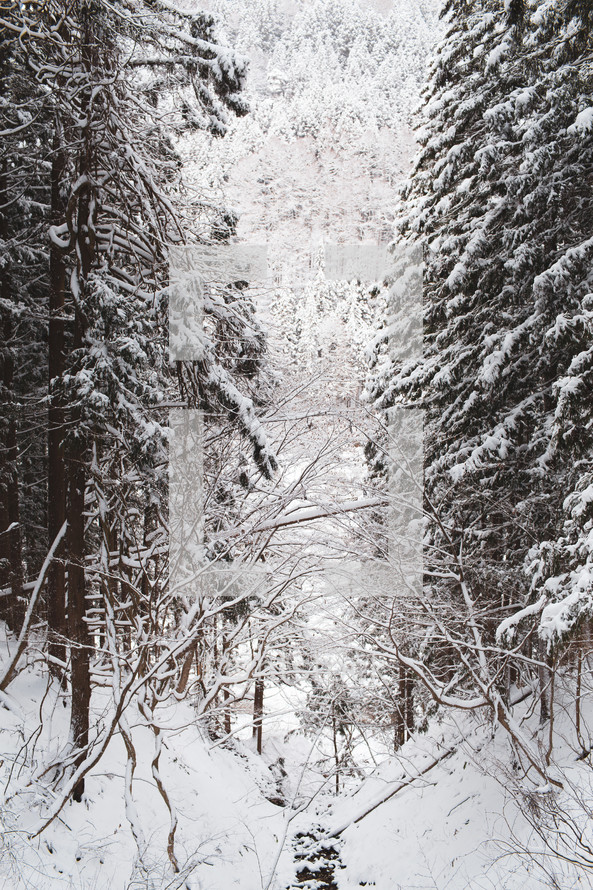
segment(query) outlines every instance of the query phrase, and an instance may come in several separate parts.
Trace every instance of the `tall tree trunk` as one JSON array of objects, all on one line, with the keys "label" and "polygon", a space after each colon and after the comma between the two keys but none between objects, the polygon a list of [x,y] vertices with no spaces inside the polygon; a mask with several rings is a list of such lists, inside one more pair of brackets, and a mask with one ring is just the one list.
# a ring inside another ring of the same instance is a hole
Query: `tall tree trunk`
[{"label": "tall tree trunk", "polygon": [[[77,450],[73,444],[69,449],[68,472],[68,508],[69,524],[68,547],[68,618],[71,647],[71,684],[72,696],[71,719],[71,736],[73,745],[81,751],[75,762],[77,767],[84,759],[89,739],[90,677],[90,636],[86,619],[86,591],[84,565],[84,503],[86,476],[85,469],[85,444],[81,441]],[[73,799],[80,801],[84,792],[84,779],[81,779],[73,791]]]},{"label": "tall tree trunk", "polygon": [[[10,311],[5,309],[3,325],[3,348],[0,354],[0,375],[2,416],[0,420],[0,565],[5,567],[0,573],[0,585],[10,588],[10,595],[0,599],[0,615],[7,623],[11,630],[18,632],[23,618],[22,598],[23,592],[22,559],[19,494],[17,427],[13,388],[14,384],[13,323]],[[8,203],[8,189],[6,159],[0,170],[0,237],[4,242],[8,236],[8,216],[3,209]],[[0,294],[3,306],[9,305],[11,300],[10,270],[8,264],[1,269]]]},{"label": "tall tree trunk", "polygon": [[[69,558],[68,569],[68,614],[71,645],[71,680],[72,688],[71,735],[73,743],[80,751],[76,766],[84,759],[89,740],[90,699],[91,695],[90,670],[91,640],[87,622],[85,571],[85,522],[84,507],[89,449],[88,434],[83,413],[76,393],[71,413],[71,423],[67,469],[68,479]],[[91,74],[95,67],[96,42],[93,33],[93,14],[89,5],[83,5],[81,12],[81,56],[83,68],[89,77],[81,109],[87,118],[78,164],[78,192],[76,214],[76,281],[72,288],[75,307],[75,328],[73,344],[73,354],[75,365],[85,346],[86,321],[84,310],[88,279],[93,266],[95,252],[94,225],[91,215],[91,180],[93,168],[93,129],[89,119]],[[73,790],[73,800],[80,801],[84,792],[84,777]]]},{"label": "tall tree trunk", "polygon": [[[49,337],[49,396],[48,419],[48,534],[50,542],[54,540],[66,517],[66,477],[64,443],[66,414],[60,389],[65,366],[64,319],[65,277],[65,264],[63,251],[52,243],[50,257]],[[50,656],[65,664],[66,658],[65,638],[66,634],[65,605],[66,592],[64,559],[59,557],[53,561],[48,574],[48,588],[47,613]],[[63,221],[64,203],[61,197],[61,187],[65,169],[65,160],[58,123],[56,125],[53,147],[51,182],[52,224],[58,224]],[[55,674],[63,674],[56,662],[50,661],[50,670]]]},{"label": "tall tree trunk", "polygon": [[[68,627],[71,646],[71,683],[72,699],[70,732],[73,744],[81,752],[74,763],[77,767],[84,759],[89,740],[89,717],[91,689],[90,678],[90,663],[91,641],[87,620],[85,570],[85,519],[84,510],[86,479],[86,467],[88,446],[80,407],[76,404],[72,409],[67,458],[68,506],[69,533],[68,539]],[[84,326],[77,309],[74,342],[74,350],[82,348]],[[84,779],[81,779],[73,791],[73,800],[80,801],[84,792]]]},{"label": "tall tree trunk", "polygon": [[[3,330],[4,346],[0,360],[1,377],[0,382],[2,389],[0,403],[2,410],[0,446],[0,566],[4,567],[0,572],[0,586],[10,588],[10,594],[0,599],[0,617],[4,619],[13,632],[19,633],[24,613],[23,598],[22,543],[20,520],[17,429],[16,411],[13,392],[14,372],[14,359],[12,353],[13,327],[11,315],[8,311],[4,316]],[[0,291],[3,301],[9,297],[8,271],[3,270]]]}]

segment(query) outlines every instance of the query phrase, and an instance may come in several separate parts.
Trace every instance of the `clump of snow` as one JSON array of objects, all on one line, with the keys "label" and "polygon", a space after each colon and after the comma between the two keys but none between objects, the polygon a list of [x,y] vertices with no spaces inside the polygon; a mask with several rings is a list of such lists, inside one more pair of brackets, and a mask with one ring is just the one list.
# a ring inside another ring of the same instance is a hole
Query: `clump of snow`
[{"label": "clump of snow", "polygon": [[569,585],[572,591],[558,602],[549,603],[542,612],[539,628],[539,635],[550,645],[567,637],[580,619],[593,614],[593,566],[584,566],[571,573]]},{"label": "clump of snow", "polygon": [[583,134],[589,131],[593,128],[593,107],[587,107],[578,114],[573,124],[568,128],[567,132],[571,134]]},{"label": "clump of snow", "polygon": [[542,594],[538,601],[521,609],[501,622],[496,631],[496,637],[497,643],[506,638],[509,642],[513,638],[516,628],[520,621],[528,617],[538,614],[542,611],[547,601],[547,596]]}]

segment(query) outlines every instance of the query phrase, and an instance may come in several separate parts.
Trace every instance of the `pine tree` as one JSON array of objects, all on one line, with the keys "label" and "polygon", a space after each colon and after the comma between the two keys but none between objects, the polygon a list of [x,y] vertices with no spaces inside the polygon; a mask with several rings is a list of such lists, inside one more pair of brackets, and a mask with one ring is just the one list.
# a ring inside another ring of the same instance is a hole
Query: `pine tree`
[{"label": "pine tree", "polygon": [[[436,56],[422,114],[421,151],[402,197],[400,233],[404,239],[424,241],[424,360],[395,365],[388,344],[389,323],[375,351],[371,390],[377,407],[410,406],[425,410],[425,481],[434,552],[448,552],[454,568],[450,582],[443,580],[442,561],[432,562],[427,578],[435,621],[434,653],[467,639],[465,653],[475,664],[466,694],[484,672],[478,663],[480,647],[491,645],[492,673],[504,694],[521,667],[521,658],[504,673],[505,658],[497,665],[495,633],[501,618],[540,593],[545,579],[540,566],[533,586],[524,568],[537,562],[529,551],[539,541],[563,541],[563,552],[577,533],[573,516],[570,538],[565,537],[563,503],[569,491],[582,491],[590,465],[591,403],[587,395],[591,383],[590,230],[591,197],[586,186],[592,163],[588,108],[590,38],[584,12],[568,4],[509,5],[488,1],[447,4],[449,30]],[[443,669],[441,683],[463,683],[454,657]],[[437,617],[439,608],[447,610],[446,628]],[[574,567],[586,557],[573,551]],[[470,589],[472,606],[460,594]],[[467,608],[476,612],[468,624]]]},{"label": "pine tree", "polygon": [[25,51],[5,21],[1,21],[0,78],[2,84],[0,106],[3,134],[0,156],[0,322],[2,329],[0,356],[0,384],[2,409],[0,417],[0,582],[5,594],[0,602],[1,614],[13,630],[18,631],[24,612],[23,584],[25,571],[32,575],[39,570],[44,554],[43,542],[34,528],[44,526],[46,501],[43,480],[46,474],[43,440],[37,433],[36,406],[46,384],[45,328],[42,307],[48,283],[46,246],[39,236],[49,219],[48,165],[44,153],[50,133],[50,110],[43,89],[31,80]]},{"label": "pine tree", "polygon": [[[167,483],[167,413],[162,406],[178,385],[188,405],[219,413],[250,442],[261,471],[270,476],[275,464],[246,388],[257,374],[264,341],[253,319],[253,308],[236,288],[212,298],[206,307],[208,338],[202,361],[169,367],[166,335],[169,244],[205,240],[196,230],[201,210],[185,198],[171,136],[199,126],[224,135],[230,114],[247,110],[240,94],[245,68],[215,41],[213,19],[174,11],[166,4],[129,0],[116,4],[79,0],[64,10],[62,3],[21,4],[2,11],[0,25],[5,36],[2,76],[9,89],[3,115],[10,136],[2,158],[3,296],[1,308],[7,341],[3,350],[2,481],[8,496],[2,501],[2,546],[16,538],[25,463],[18,453],[14,404],[20,386],[38,401],[44,373],[49,377],[47,465],[43,461],[43,436],[35,436],[41,447],[40,479],[49,470],[47,526],[50,544],[60,539],[67,519],[67,535],[50,566],[47,591],[49,664],[64,671],[70,654],[72,772],[65,794],[82,798],[85,769],[97,740],[90,730],[91,658],[97,642],[111,658],[115,690],[122,680],[116,652],[136,635],[133,673],[140,675],[162,654],[162,628],[171,624],[179,603],[165,594]],[[22,557],[13,545],[1,571],[18,603],[23,564],[34,569],[37,544]],[[42,355],[40,373],[15,377],[15,344],[26,362]],[[232,220],[219,217],[210,221],[210,241],[228,237]],[[34,299],[47,328],[28,320]],[[12,680],[16,664],[8,666],[2,688]],[[11,110],[20,90],[26,99]],[[6,208],[18,206],[9,223]],[[39,501],[39,479],[31,493]]]}]

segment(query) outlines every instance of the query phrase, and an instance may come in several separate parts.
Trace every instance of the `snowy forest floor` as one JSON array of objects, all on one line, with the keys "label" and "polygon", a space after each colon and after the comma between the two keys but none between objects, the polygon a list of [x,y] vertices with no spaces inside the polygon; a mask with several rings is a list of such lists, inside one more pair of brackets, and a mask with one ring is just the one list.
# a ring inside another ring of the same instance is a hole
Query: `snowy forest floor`
[{"label": "snowy forest floor", "polygon": [[[304,834],[333,838],[339,855],[333,879],[339,890],[371,886],[385,890],[475,890],[591,887],[586,868],[574,869],[591,855],[581,833],[587,822],[593,782],[589,756],[583,757],[575,736],[572,714],[562,711],[563,690],[558,689],[555,742],[550,761],[564,777],[564,791],[536,787],[512,756],[502,730],[491,727],[482,715],[434,720],[425,734],[418,735],[338,796],[314,767],[316,740],[269,723],[261,758],[246,737],[218,743],[200,730],[189,702],[165,703],[156,711],[164,740],[159,772],[178,817],[176,853],[182,871],[173,878],[166,853],[170,814],[153,781],[154,736],[134,707],[128,715],[137,760],[133,783],[126,771],[126,753],[122,739],[116,733],[100,763],[89,776],[84,802],[67,804],[54,822],[38,836],[32,836],[50,802],[46,782],[60,766],[61,751],[54,750],[56,737],[65,737],[68,714],[65,697],[33,661],[17,678],[2,710],[1,780],[4,793],[0,886],[7,888],[62,888],[120,890],[187,887],[193,890],[273,890],[316,885],[296,882],[295,838]],[[106,689],[96,689],[93,698],[93,722],[106,722],[112,705]],[[538,720],[528,696],[517,710],[527,733],[538,740]],[[580,736],[589,740],[593,714],[583,714]],[[549,829],[552,798],[556,804],[554,833],[538,834]],[[40,775],[41,767],[56,763],[51,776]]]}]

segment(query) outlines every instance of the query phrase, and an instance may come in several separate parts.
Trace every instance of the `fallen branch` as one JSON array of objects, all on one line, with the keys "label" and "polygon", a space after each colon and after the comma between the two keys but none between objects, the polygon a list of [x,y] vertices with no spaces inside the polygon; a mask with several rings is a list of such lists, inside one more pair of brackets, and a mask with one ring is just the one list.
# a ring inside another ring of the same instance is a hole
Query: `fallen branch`
[{"label": "fallen branch", "polygon": [[329,839],[334,838],[338,838],[346,829],[359,822],[380,806],[395,796],[400,791],[409,786],[457,751],[457,747],[452,747],[447,749],[416,775],[402,781],[395,787],[375,801],[356,817],[347,822],[327,836]]},{"label": "fallen branch", "polygon": [[[456,741],[454,745],[448,748],[437,757],[432,760],[431,763],[416,775],[408,778],[404,781],[400,781],[398,785],[382,795],[357,816],[346,823],[327,836],[329,838],[337,838],[349,827],[359,822],[380,806],[395,796],[400,791],[409,786],[427,773],[444,760],[456,752],[459,744],[466,738],[464,736]],[[533,694],[535,688],[529,687],[511,701],[510,706],[512,707],[520,703]]]}]

